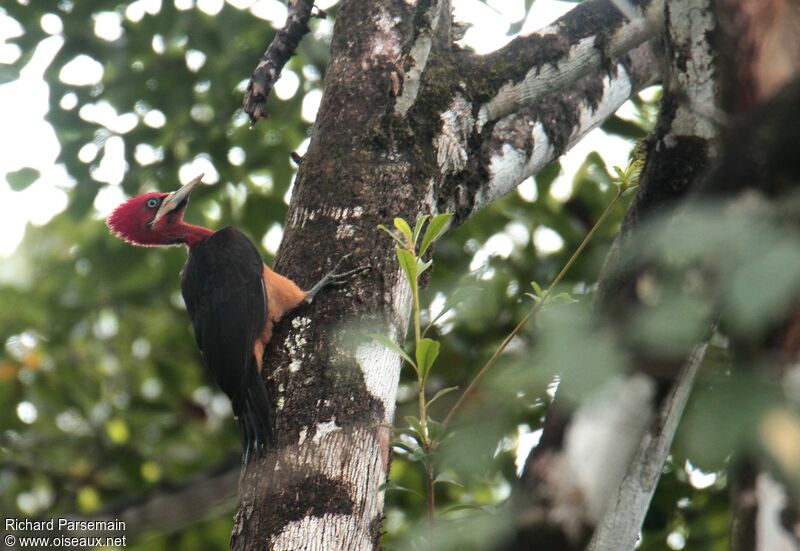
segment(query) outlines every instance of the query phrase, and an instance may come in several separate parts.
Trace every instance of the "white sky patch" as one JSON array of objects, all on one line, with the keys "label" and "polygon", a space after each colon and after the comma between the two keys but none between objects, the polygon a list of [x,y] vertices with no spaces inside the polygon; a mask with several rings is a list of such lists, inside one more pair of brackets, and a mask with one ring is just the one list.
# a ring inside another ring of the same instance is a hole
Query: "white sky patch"
[{"label": "white sky patch", "polygon": [[311,123],[315,121],[316,117],[322,97],[322,90],[316,89],[307,93],[303,99],[301,111],[301,116],[304,121]]},{"label": "white sky patch", "polygon": [[95,198],[93,205],[97,212],[98,218],[105,219],[118,206],[127,199],[127,197],[120,186],[114,185],[108,185],[101,188]]},{"label": "white sky patch", "polygon": [[43,31],[52,35],[57,35],[62,33],[63,29],[63,23],[61,19],[58,15],[51,13],[46,13],[41,17],[40,24]]},{"label": "white sky patch", "polygon": [[77,95],[73,92],[68,92],[62,96],[59,105],[62,109],[67,110],[71,110],[75,108],[78,104],[78,100]]},{"label": "white sky patch", "polygon": [[524,200],[528,202],[535,202],[538,197],[538,189],[537,189],[534,177],[530,176],[517,187],[517,192],[520,197]]},{"label": "white sky patch", "polygon": [[183,185],[189,182],[200,174],[204,174],[203,183],[209,184],[213,184],[219,181],[219,174],[207,154],[201,153],[192,161],[181,166],[179,170],[179,182]]},{"label": "white sky patch", "polygon": [[146,15],[156,15],[160,12],[162,4],[162,0],[138,0],[126,6],[125,13],[125,17],[132,22],[138,22]]},{"label": "white sky patch", "polygon": [[120,136],[112,136],[106,142],[103,148],[104,152],[103,156],[97,167],[91,171],[91,175],[94,180],[114,185],[120,185],[129,166],[125,160],[125,142]]},{"label": "white sky patch", "polygon": [[274,222],[268,231],[267,231],[262,240],[262,245],[266,251],[273,255],[276,254],[283,236],[283,230],[280,224]]},{"label": "white sky patch", "polygon": [[151,144],[141,143],[136,145],[134,152],[134,158],[140,166],[147,166],[155,163],[163,159],[163,152],[162,148],[154,148]]},{"label": "white sky patch", "polygon": [[526,246],[530,239],[530,234],[526,225],[519,221],[513,221],[506,224],[505,231],[516,247]]},{"label": "white sky patch", "polygon": [[513,252],[514,244],[511,238],[505,233],[500,232],[493,235],[475,252],[469,267],[470,271],[476,271],[485,269],[480,279],[490,279],[495,271],[487,268],[490,257],[495,256],[502,258],[506,258]]},{"label": "white sky patch", "polygon": [[250,8],[255,2],[255,0],[226,0],[228,4],[239,10],[244,10]]},{"label": "white sky patch", "polygon": [[96,157],[99,152],[99,146],[94,142],[90,142],[82,146],[78,153],[78,159],[82,162],[87,164],[93,161]]},{"label": "white sky patch", "polygon": [[[0,118],[19,131],[0,134],[0,175],[29,165],[41,171],[43,177],[23,192],[14,192],[0,184],[0,256],[10,255],[21,240],[26,222],[45,223],[66,206],[67,196],[63,190],[74,184],[63,168],[53,166],[60,148],[52,128],[43,119],[48,107],[48,89],[40,76],[64,41],[54,36],[43,41],[18,81],[0,87]],[[488,5],[476,0],[454,0],[456,19],[476,25],[463,41],[480,52],[487,52],[502,46],[512,38],[506,35],[509,26],[524,17],[524,0],[489,0]],[[590,151],[598,151],[610,165],[626,166],[631,143],[595,130],[561,159],[563,170],[551,189],[551,196],[563,201],[571,195],[574,173]],[[111,139],[88,144],[82,152],[82,160],[91,162],[102,156],[94,177],[117,184],[125,173],[124,146],[133,147],[137,164],[144,166],[158,163],[163,157],[163,151],[148,144],[121,144]],[[164,113],[156,109],[133,113],[118,114],[110,104],[102,100],[81,109],[81,117],[102,125],[118,135],[128,132],[141,120],[146,126],[158,129],[168,123]],[[62,69],[60,79],[75,86],[93,86],[102,80],[103,66],[89,56],[78,56]],[[550,0],[535,0],[522,29],[523,34],[542,28],[574,7],[575,3]],[[491,255],[507,256],[515,246],[522,246],[522,233],[508,227],[508,234],[496,234],[479,249],[471,264],[472,270],[484,266]],[[277,0],[227,0],[235,8],[248,9],[257,17],[267,20],[276,28],[284,26],[287,13],[285,4]],[[123,31],[121,12],[106,11],[97,15],[93,22],[96,35],[109,42],[120,38]],[[203,171],[207,183],[218,182],[219,176],[208,156],[202,154],[180,168],[179,179],[183,184]],[[124,18],[134,22],[161,12],[162,0],[138,0],[125,7]],[[18,48],[4,48],[2,40],[21,35],[23,29],[10,18],[0,15],[0,59],[19,57]],[[287,69],[275,87],[276,96],[284,100],[293,97],[300,88],[299,75]],[[303,99],[301,116],[306,123],[315,121],[322,95],[321,90],[311,90]],[[550,228],[539,228],[534,236],[541,251],[564,245],[548,234]],[[64,30],[58,15],[46,14],[41,21],[42,29],[56,36]],[[214,16],[224,7],[225,0],[197,0],[197,9]],[[105,186],[96,203],[99,211],[120,197],[114,187]],[[196,71],[207,61],[204,52],[189,50],[186,55],[187,68]],[[518,188],[518,193],[525,201],[537,200],[536,185],[531,177]],[[76,108],[77,96],[68,93],[60,102],[65,109]],[[181,10],[194,8],[194,0],[168,0]],[[164,37],[155,36],[152,45],[156,52],[165,52]],[[229,162],[235,165],[241,158],[239,147],[229,150]],[[314,4],[323,10],[337,4],[337,0],[322,0]],[[307,139],[296,150],[303,155],[308,146]],[[652,88],[645,92],[651,97],[658,89]],[[314,77],[303,68],[305,79]],[[287,203],[291,193],[291,186],[285,197]]]},{"label": "white sky patch", "polygon": [[533,233],[533,242],[539,252],[546,254],[550,254],[561,250],[564,244],[563,240],[559,234],[551,228],[544,226],[538,226]]},{"label": "white sky patch", "polygon": [[[481,54],[490,52],[507,44],[515,36],[506,34],[511,24],[517,23],[525,16],[523,0],[490,0],[485,4],[477,0],[455,0],[453,4],[455,20],[473,25],[465,35],[462,42]],[[522,27],[521,34],[527,34],[546,26],[559,17],[575,7],[575,3],[552,0],[536,0],[532,5],[531,9]]]},{"label": "white sky patch", "polygon": [[174,4],[177,10],[182,11],[188,10],[194,8],[195,4],[194,0],[174,0]]},{"label": "white sky patch", "polygon": [[302,155],[306,155],[305,154],[310,144],[310,138],[306,138],[295,150],[298,154]]},{"label": "white sky patch", "polygon": [[50,221],[53,216],[67,207],[67,197],[66,192],[54,183],[60,181],[69,181],[62,167],[53,166],[47,173],[43,173],[43,177],[22,192],[14,192],[5,186],[0,186],[0,226],[2,230],[0,234],[0,257],[10,256],[24,236],[25,224],[29,222],[35,225],[40,226]]},{"label": "white sky patch", "polygon": [[271,22],[274,28],[278,29],[282,28],[285,24],[288,13],[286,6],[277,0],[258,0],[250,9],[251,14],[257,17],[265,20]]},{"label": "white sky patch", "polygon": [[[31,60],[22,70],[19,80],[0,86],[0,118],[15,132],[0,132],[0,174],[18,170],[24,167],[33,167],[41,172],[41,178],[23,191],[15,192],[5,185],[0,185],[0,256],[7,256],[11,254],[23,237],[25,224],[29,221],[37,225],[44,224],[66,207],[67,199],[64,189],[71,186],[74,182],[66,174],[63,166],[55,164],[60,147],[52,127],[43,120],[48,108],[48,88],[42,79],[43,72],[63,43],[61,37],[51,37],[42,41],[37,47]],[[16,25],[7,18],[0,16],[0,32],[3,38],[15,36]]]},{"label": "white sky patch", "polygon": [[282,199],[284,203],[288,206],[290,203],[296,176],[296,171],[292,176],[290,183]]},{"label": "white sky patch", "polygon": [[118,134],[124,134],[131,131],[137,126],[139,119],[135,113],[125,113],[119,116],[111,104],[104,100],[97,103],[84,105],[79,112],[80,117],[87,122],[93,122],[103,126]]},{"label": "white sky patch", "polygon": [[235,146],[229,149],[227,157],[229,162],[234,166],[239,166],[243,165],[246,159],[246,153],[244,149],[238,146]]},{"label": "white sky patch", "polygon": [[[513,37],[506,34],[512,20],[496,6],[490,6],[476,0],[456,0],[454,4],[454,16],[456,20],[471,25],[461,42],[473,48],[477,53],[482,54],[498,49],[509,42]],[[522,2],[512,2],[503,2],[507,7]]]},{"label": "white sky patch", "polygon": [[159,55],[163,54],[165,51],[165,45],[164,38],[159,34],[155,34],[152,39],[151,46],[154,52]]},{"label": "white sky patch", "polygon": [[300,81],[298,75],[294,72],[288,69],[284,69],[279,79],[275,84],[273,88],[278,98],[283,100],[287,100],[293,97],[299,88]]},{"label": "white sky patch", "polygon": [[697,489],[705,489],[713,485],[718,480],[718,474],[715,472],[706,472],[696,467],[687,459],[684,466],[685,471],[688,476],[690,484]]},{"label": "white sky patch", "polygon": [[[638,120],[639,117],[638,112],[632,101],[630,100],[626,102],[617,110],[616,115],[624,119],[633,121]],[[653,102],[660,91],[662,87],[654,85],[640,91],[637,95],[643,100],[649,102]]]},{"label": "white sky patch", "polygon": [[536,0],[533,4],[520,33],[522,34],[528,34],[547,26],[574,8],[576,4],[572,2],[553,0]]},{"label": "white sky patch", "polygon": [[188,69],[193,72],[197,72],[202,68],[205,63],[207,58],[206,54],[198,50],[191,49],[186,52],[185,57],[186,64]]},{"label": "white sky patch", "polygon": [[217,15],[222,9],[224,5],[224,0],[197,0],[196,4],[198,9],[203,12],[211,16]]},{"label": "white sky patch", "polygon": [[90,86],[98,84],[101,80],[104,72],[101,64],[96,60],[84,54],[80,54],[63,66],[59,74],[59,78],[63,83],[75,86]]},{"label": "white sky patch", "polygon": [[37,409],[34,404],[28,401],[23,401],[18,404],[16,410],[18,418],[24,423],[28,424],[32,424],[36,421],[38,417],[38,413]]},{"label": "white sky patch", "polygon": [[686,538],[682,533],[677,531],[672,531],[667,537],[666,542],[670,549],[680,550],[684,548],[686,543]]},{"label": "white sky patch", "polygon": [[24,31],[23,27],[18,22],[12,18],[6,17],[4,11],[3,14],[0,18],[0,40],[4,41],[9,39],[18,37],[23,35]]},{"label": "white sky patch", "polygon": [[628,156],[634,144],[628,140],[618,136],[610,135],[598,128],[589,133],[560,159],[562,170],[561,174],[557,177],[550,189],[550,195],[561,202],[571,197],[573,177],[584,161],[587,155],[593,151],[598,152],[605,162],[610,171],[614,165],[624,168],[628,165]]},{"label": "white sky patch", "polygon": [[157,129],[163,127],[166,122],[166,118],[163,112],[156,109],[152,109],[145,114],[143,121],[147,126],[153,128]]},{"label": "white sky patch", "polygon": [[498,233],[491,236],[486,242],[484,246],[493,256],[497,256],[503,258],[507,258],[512,252],[514,248],[514,244],[510,237],[505,233]]},{"label": "white sky patch", "polygon": [[104,40],[112,42],[120,38],[123,33],[122,22],[122,18],[120,14],[116,12],[100,12],[94,16],[95,21],[94,30],[95,35]]},{"label": "white sky patch", "polygon": [[8,44],[0,43],[0,63],[7,64],[13,64],[18,60],[22,53],[20,48],[15,44]]}]

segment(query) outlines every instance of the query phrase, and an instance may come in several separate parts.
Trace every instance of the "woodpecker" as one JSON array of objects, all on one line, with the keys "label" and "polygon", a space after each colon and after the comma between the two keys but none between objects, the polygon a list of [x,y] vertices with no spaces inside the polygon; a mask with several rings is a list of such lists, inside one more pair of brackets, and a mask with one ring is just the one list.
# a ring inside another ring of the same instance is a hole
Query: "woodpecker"
[{"label": "woodpecker", "polygon": [[274,272],[264,264],[257,249],[250,239],[234,227],[228,227],[215,231],[186,223],[183,218],[190,194],[202,180],[202,174],[173,193],[150,192],[131,198],[117,207],[108,218],[107,224],[112,234],[133,245],[147,247],[187,245],[188,257],[181,274],[181,291],[204,362],[220,387],[231,400],[233,412],[241,428],[244,448],[243,463],[247,463],[250,452],[258,452],[268,445],[274,445],[274,433],[269,396],[261,377],[263,352],[271,337],[274,325],[288,312],[304,303],[310,303],[319,291],[328,285],[342,283],[367,267],[336,273],[345,257],[334,268],[309,290],[303,290],[291,280]]}]

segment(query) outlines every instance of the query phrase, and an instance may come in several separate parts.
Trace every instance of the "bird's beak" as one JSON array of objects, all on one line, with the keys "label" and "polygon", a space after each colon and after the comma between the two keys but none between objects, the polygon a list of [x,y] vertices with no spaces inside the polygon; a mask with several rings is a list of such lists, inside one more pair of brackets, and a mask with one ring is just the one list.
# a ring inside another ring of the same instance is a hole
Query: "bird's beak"
[{"label": "bird's beak", "polygon": [[162,203],[154,218],[150,223],[151,227],[156,225],[162,218],[171,212],[185,204],[194,188],[201,182],[204,174],[201,174],[176,191],[167,196]]}]

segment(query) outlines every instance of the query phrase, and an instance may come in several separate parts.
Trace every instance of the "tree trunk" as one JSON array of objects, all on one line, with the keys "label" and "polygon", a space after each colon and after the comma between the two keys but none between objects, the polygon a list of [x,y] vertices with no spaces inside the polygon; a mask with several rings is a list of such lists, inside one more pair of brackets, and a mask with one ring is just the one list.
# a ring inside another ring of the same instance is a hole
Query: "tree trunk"
[{"label": "tree trunk", "polygon": [[[398,216],[414,221],[419,215],[450,211],[459,224],[540,170],[610,116],[624,101],[657,78],[659,71],[649,42],[662,31],[666,5],[660,0],[634,2],[639,16],[629,22],[609,1],[588,0],[542,31],[518,38],[494,53],[482,57],[452,45],[450,1],[343,1],[338,12],[322,102],[309,147],[298,172],[276,269],[308,287],[341,255],[352,254],[352,266],[369,264],[373,269],[344,288],[329,291],[279,325],[266,353],[267,383],[275,405],[278,445],[263,461],[244,472],[232,541],[233,549],[377,549],[384,497],[377,487],[386,480],[391,457],[390,440],[401,358],[364,336],[365,329],[402,341],[409,321],[411,297],[388,240],[375,227]],[[710,139],[707,120],[691,111],[709,109],[708,120],[714,116],[702,71],[709,70],[705,42],[695,40],[704,27],[670,25],[675,67],[670,70],[678,85],[665,102],[660,134],[649,143],[652,150],[667,144],[662,169],[650,171],[679,195],[697,178],[712,149],[699,143]],[[578,532],[557,534],[557,541],[586,541],[604,509],[598,508],[590,518],[578,513],[571,519]],[[638,214],[662,204],[665,192],[656,184],[641,188]],[[661,393],[645,378],[626,382],[642,387],[642,404],[653,412]],[[697,24],[696,14],[688,2],[669,2],[665,20],[673,15]],[[649,418],[648,414],[627,447],[632,455]],[[692,153],[698,162],[677,162],[678,151]],[[616,471],[621,478],[631,455]],[[682,362],[676,357],[675,374]]]}]

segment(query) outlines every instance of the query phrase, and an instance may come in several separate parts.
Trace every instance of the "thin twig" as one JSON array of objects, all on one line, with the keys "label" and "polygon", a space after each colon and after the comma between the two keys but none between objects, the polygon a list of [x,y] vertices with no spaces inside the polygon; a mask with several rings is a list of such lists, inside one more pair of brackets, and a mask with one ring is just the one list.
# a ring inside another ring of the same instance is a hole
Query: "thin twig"
[{"label": "thin twig", "polygon": [[278,31],[252,74],[243,99],[243,109],[249,116],[252,124],[263,118],[268,118],[265,108],[265,104],[274,85],[280,76],[282,69],[295,52],[301,40],[310,30],[308,24],[313,6],[314,0],[295,0],[290,4],[288,14],[284,28]]},{"label": "thin twig", "polygon": [[499,357],[513,338],[517,335],[522,328],[543,306],[553,289],[558,285],[591,240],[610,213],[628,188],[619,187],[617,193],[567,262],[536,303],[531,309],[518,323],[506,337],[469,384],[447,415],[443,422],[443,426],[447,427],[455,414],[474,391],[478,383]]}]

